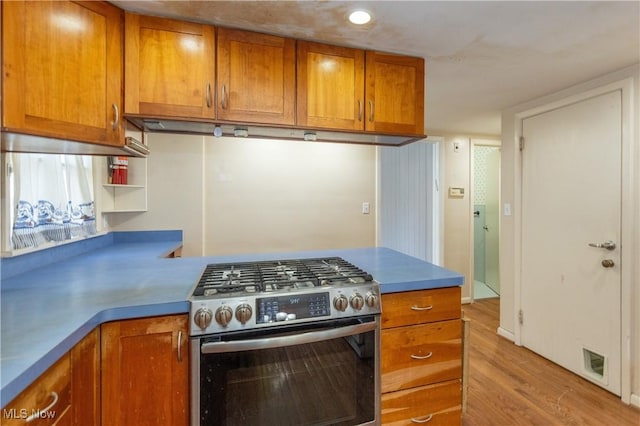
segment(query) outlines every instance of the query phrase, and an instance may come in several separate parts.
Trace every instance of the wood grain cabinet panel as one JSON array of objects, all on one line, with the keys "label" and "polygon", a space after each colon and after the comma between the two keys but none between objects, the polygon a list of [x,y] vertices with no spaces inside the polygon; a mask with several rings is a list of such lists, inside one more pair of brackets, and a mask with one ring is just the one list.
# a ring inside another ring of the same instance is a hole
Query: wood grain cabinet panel
[{"label": "wood grain cabinet panel", "polygon": [[100,329],[96,328],[70,351],[72,376],[71,383],[72,402],[74,425],[95,426],[100,425],[100,339]]},{"label": "wood grain cabinet panel", "polygon": [[382,330],[381,336],[383,356],[381,362],[382,392],[387,392],[460,378],[462,373],[461,353],[461,323],[458,319],[430,324],[425,324]]},{"label": "wood grain cabinet panel", "polygon": [[217,38],[217,117],[222,120],[272,124],[295,125],[295,91],[296,87],[295,40],[281,37],[245,31],[223,28],[219,28]]},{"label": "wood grain cabinet panel", "polygon": [[366,108],[366,130],[370,132],[409,135],[423,135],[425,131],[424,126],[424,59],[377,52],[367,50],[366,57],[366,95],[367,99]]},{"label": "wood grain cabinet panel", "polygon": [[337,129],[359,131],[364,131],[364,50],[328,45],[304,41],[297,41],[297,125],[304,127]]},{"label": "wood grain cabinet panel", "polygon": [[460,287],[444,288],[382,294],[381,369],[382,425],[405,425],[417,423],[442,424],[461,424],[462,333]]},{"label": "wood grain cabinet panel", "polygon": [[381,321],[383,328],[390,328],[409,325],[456,319],[461,317],[461,292],[460,287],[445,288],[415,291],[382,295],[382,303],[383,309]]},{"label": "wood grain cabinet panel", "polygon": [[461,423],[461,388],[459,380],[454,380],[443,383],[407,389],[395,392],[383,394],[381,402],[381,415],[383,424],[395,426],[415,424],[444,425],[449,426]]},{"label": "wood grain cabinet panel", "polygon": [[215,118],[214,96],[215,92],[215,35],[213,26],[161,18],[125,13],[125,113],[151,116],[181,118]]},{"label": "wood grain cabinet panel", "polygon": [[126,426],[130,425],[145,426],[160,425],[187,426],[189,422],[189,389],[188,322],[187,315],[170,316],[128,320],[106,323],[101,326],[102,386],[102,425],[115,426]]},{"label": "wood grain cabinet panel", "polygon": [[4,131],[60,139],[119,146],[124,144],[122,118],[122,10],[105,2],[83,2],[63,1],[47,2],[11,1],[2,3],[2,43],[3,75],[2,126]]}]

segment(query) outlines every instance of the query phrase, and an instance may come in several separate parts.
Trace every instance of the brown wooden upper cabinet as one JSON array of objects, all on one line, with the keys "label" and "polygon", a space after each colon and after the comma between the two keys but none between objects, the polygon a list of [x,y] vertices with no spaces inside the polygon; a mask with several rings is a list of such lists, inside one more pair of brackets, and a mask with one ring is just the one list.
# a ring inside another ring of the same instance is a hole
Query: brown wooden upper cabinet
[{"label": "brown wooden upper cabinet", "polygon": [[371,132],[380,133],[410,135],[424,135],[424,59],[377,52],[366,51],[366,93],[367,103],[366,130]]},{"label": "brown wooden upper cabinet", "polygon": [[302,41],[298,41],[297,125],[302,126],[392,134],[413,135],[424,135],[424,63],[423,59]]},{"label": "brown wooden upper cabinet", "polygon": [[2,127],[7,132],[95,143],[105,145],[123,145],[122,102],[122,10],[104,2],[78,2],[64,1],[54,2],[4,1],[2,5],[2,22],[3,98]]},{"label": "brown wooden upper cabinet", "polygon": [[297,76],[297,125],[305,127],[337,129],[360,131],[364,131],[365,103],[364,67],[365,63],[363,50],[349,48],[304,41],[298,41]]},{"label": "brown wooden upper cabinet", "polygon": [[125,13],[125,113],[151,116],[183,118],[215,118],[214,96],[215,92],[215,35],[213,26],[162,18]]},{"label": "brown wooden upper cabinet", "polygon": [[295,125],[295,40],[281,37],[245,31],[223,28],[219,28],[217,36],[217,118],[223,120],[284,125]]}]

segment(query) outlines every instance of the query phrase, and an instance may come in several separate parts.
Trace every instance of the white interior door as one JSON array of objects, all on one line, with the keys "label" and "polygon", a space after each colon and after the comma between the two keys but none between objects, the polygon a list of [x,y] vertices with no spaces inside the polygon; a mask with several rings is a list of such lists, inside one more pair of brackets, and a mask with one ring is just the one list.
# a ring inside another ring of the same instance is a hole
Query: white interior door
[{"label": "white interior door", "polygon": [[[620,395],[621,324],[620,311],[621,276],[620,272],[621,186],[622,111],[621,91],[613,91],[525,119],[521,123],[525,144],[522,154],[522,247],[521,306],[522,312],[521,341],[523,345],[566,368],[588,379],[615,394]],[[617,245],[613,250],[589,246],[590,243],[600,244],[610,240]]]}]

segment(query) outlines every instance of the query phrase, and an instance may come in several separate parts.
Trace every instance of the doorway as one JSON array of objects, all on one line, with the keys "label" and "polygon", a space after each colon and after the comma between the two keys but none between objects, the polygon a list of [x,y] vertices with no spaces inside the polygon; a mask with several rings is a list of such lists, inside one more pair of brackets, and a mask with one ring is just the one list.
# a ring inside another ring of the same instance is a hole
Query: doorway
[{"label": "doorway", "polygon": [[481,141],[476,142],[472,140],[473,152],[473,274],[474,280],[473,293],[474,299],[481,299],[495,297],[499,297],[500,292],[499,271],[499,214],[500,210],[499,193],[500,147],[493,145],[483,145]]}]

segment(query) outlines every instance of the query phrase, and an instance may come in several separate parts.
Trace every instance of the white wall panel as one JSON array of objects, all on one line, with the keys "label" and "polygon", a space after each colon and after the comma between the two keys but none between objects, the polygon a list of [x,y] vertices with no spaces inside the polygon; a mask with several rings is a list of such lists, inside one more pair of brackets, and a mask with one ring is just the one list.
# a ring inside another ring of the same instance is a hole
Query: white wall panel
[{"label": "white wall panel", "polygon": [[437,145],[429,142],[417,142],[400,147],[380,147],[379,194],[379,244],[430,262],[437,263],[437,255],[434,251],[434,241],[438,242],[437,235],[434,239],[434,221],[439,211],[436,194],[434,198],[438,169],[438,154]]}]

